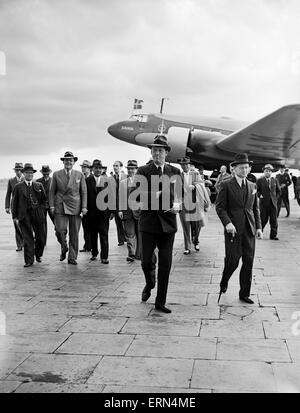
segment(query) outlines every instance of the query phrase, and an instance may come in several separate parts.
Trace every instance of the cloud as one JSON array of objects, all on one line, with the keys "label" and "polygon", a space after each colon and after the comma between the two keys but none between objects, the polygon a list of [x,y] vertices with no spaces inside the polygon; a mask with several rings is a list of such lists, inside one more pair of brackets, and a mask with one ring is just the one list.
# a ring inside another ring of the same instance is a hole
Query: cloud
[{"label": "cloud", "polygon": [[[1,154],[9,159],[15,156],[38,157],[50,152],[61,156],[59,150],[65,147],[81,153],[90,150],[92,158],[94,148],[99,145],[109,149],[108,156],[112,153],[124,156],[123,144],[109,136],[106,131],[111,123],[128,117],[134,97],[143,98],[148,111],[158,111],[161,96],[170,97],[165,106],[170,113],[193,115],[224,115],[253,120],[281,106],[298,101],[299,77],[292,69],[294,56],[300,49],[297,32],[299,25],[300,8],[296,0],[253,0],[249,2],[234,0],[208,0],[204,2],[193,0],[115,0],[111,1],[49,0],[2,0],[0,4],[0,27],[1,49],[5,52],[7,60],[7,75],[0,77],[0,102]],[[133,146],[127,146],[129,157],[146,152]]]}]

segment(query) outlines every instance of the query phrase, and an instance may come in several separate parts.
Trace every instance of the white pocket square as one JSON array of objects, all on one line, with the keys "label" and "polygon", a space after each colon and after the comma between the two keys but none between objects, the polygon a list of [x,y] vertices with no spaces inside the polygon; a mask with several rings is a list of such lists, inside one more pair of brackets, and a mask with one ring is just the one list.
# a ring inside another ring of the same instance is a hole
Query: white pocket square
[{"label": "white pocket square", "polygon": [[257,193],[257,189],[253,189],[252,194],[253,195],[255,195]]},{"label": "white pocket square", "polygon": [[80,181],[82,180],[78,179],[77,178],[76,183],[80,183]]}]

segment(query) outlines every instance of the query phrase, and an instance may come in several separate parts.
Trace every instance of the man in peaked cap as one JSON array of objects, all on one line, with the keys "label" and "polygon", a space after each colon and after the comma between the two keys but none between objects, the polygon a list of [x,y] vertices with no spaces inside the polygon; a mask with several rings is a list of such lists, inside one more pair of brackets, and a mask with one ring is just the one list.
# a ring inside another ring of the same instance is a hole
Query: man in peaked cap
[{"label": "man in peaked cap", "polygon": [[[15,177],[9,179],[7,187],[6,197],[5,198],[5,210],[7,214],[11,214],[11,209],[12,197],[13,191],[17,183],[21,182],[25,179],[22,173],[23,165],[23,163],[17,162],[16,161],[14,169],[15,173]],[[14,222],[15,233],[16,245],[17,246],[16,251],[21,251],[23,247],[23,240],[21,230],[19,224],[16,223],[16,221],[12,221]]]},{"label": "man in peaked cap", "polygon": [[49,166],[50,165],[43,165],[41,170],[40,171],[40,172],[43,176],[35,181],[38,182],[42,184],[44,188],[46,194],[47,200],[47,207],[45,210],[45,223],[46,241],[47,239],[47,212],[49,216],[53,224],[54,224],[54,215],[50,212],[49,201],[49,195],[50,187],[52,179],[50,176],[50,174],[52,171]]},{"label": "man in peaked cap", "polygon": [[[146,189],[148,204],[142,205],[140,219],[140,230],[142,234],[142,268],[144,273],[146,284],[142,292],[142,301],[147,301],[151,295],[151,290],[155,287],[156,269],[153,258],[155,247],[158,251],[157,296],[156,295],[155,306],[156,310],[165,313],[171,313],[171,310],[165,306],[167,294],[169,278],[172,262],[173,245],[177,228],[176,215],[179,211],[179,206],[176,197],[181,199],[181,183],[180,170],[166,163],[166,156],[171,149],[164,135],[157,135],[154,140],[153,144],[147,146],[150,148],[153,162],[138,168],[135,179],[142,178],[147,185]],[[157,206],[152,202],[153,198],[152,193],[156,194]],[[166,196],[168,202],[164,202]]]},{"label": "man in peaked cap", "polygon": [[[86,183],[83,173],[72,169],[78,158],[74,156],[72,152],[67,151],[61,159],[65,167],[58,171],[54,172],[50,188],[49,199],[50,209],[54,216],[57,239],[61,245],[61,250],[60,261],[64,261],[69,250],[68,260],[68,264],[77,265],[79,231],[81,223],[81,218],[80,214],[85,215],[87,212],[87,192]],[[69,246],[67,242],[67,234],[69,228]]]},{"label": "man in peaked cap", "polygon": [[270,234],[270,239],[274,240],[278,240],[277,233],[278,228],[277,215],[277,200],[280,195],[281,191],[278,182],[272,175],[274,169],[271,164],[266,164],[263,168],[264,175],[257,180],[257,190],[259,201],[261,219],[262,229],[263,231],[269,220],[271,229]]},{"label": "man in peaked cap", "polygon": [[42,184],[38,182],[33,182],[33,176],[36,171],[30,163],[26,163],[22,171],[25,179],[16,185],[14,189],[12,205],[12,215],[15,222],[19,224],[22,234],[24,242],[24,259],[25,263],[24,267],[30,267],[34,262],[34,256],[37,262],[41,262],[41,258],[43,254],[46,239],[44,219],[47,206],[47,198]]},{"label": "man in peaked cap", "polygon": [[253,304],[253,301],[249,298],[250,294],[252,278],[252,270],[255,251],[255,237],[262,238],[261,222],[256,185],[246,179],[249,172],[249,167],[252,163],[248,158],[247,154],[243,153],[236,155],[234,161],[230,164],[234,171],[234,176],[230,179],[223,181],[216,201],[216,211],[224,227],[225,233],[225,262],[220,287],[219,299],[227,290],[229,279],[238,266],[241,257],[242,259],[242,265],[240,273],[240,287],[239,296],[240,300],[249,304]]},{"label": "man in peaked cap", "polygon": [[289,217],[290,213],[289,192],[289,188],[288,188],[292,183],[291,179],[288,173],[286,173],[285,169],[286,169],[285,165],[281,165],[279,171],[279,172],[276,176],[277,181],[278,181],[281,192],[277,202],[277,216],[281,215],[280,214],[281,207],[283,202],[287,212],[286,217]]}]

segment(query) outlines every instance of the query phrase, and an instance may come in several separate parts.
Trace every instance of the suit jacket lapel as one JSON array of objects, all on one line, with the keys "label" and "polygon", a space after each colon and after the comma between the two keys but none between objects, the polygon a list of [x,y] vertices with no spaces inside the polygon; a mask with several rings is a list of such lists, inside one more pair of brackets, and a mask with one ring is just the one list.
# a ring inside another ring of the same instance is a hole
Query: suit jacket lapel
[{"label": "suit jacket lapel", "polygon": [[243,206],[243,201],[242,192],[240,187],[235,177],[234,177],[231,182],[231,186],[233,190],[236,195],[237,198]]}]

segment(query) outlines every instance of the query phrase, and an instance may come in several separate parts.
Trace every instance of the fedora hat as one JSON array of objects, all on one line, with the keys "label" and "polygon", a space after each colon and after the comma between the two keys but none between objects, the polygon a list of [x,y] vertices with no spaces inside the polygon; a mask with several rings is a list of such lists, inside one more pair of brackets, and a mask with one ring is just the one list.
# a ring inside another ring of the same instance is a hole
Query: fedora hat
[{"label": "fedora hat", "polygon": [[78,157],[75,157],[71,151],[67,151],[64,156],[60,158],[62,161],[66,159],[74,159],[75,163],[78,159]]},{"label": "fedora hat", "polygon": [[102,164],[101,160],[95,159],[93,162],[92,167],[91,165],[92,168],[96,166],[100,166],[102,168],[103,167]]},{"label": "fedora hat", "polygon": [[270,164],[266,164],[265,166],[264,164],[263,171],[267,169],[273,171],[274,171],[274,169],[272,165]]},{"label": "fedora hat", "polygon": [[169,151],[171,150],[171,148],[168,144],[167,139],[164,135],[157,135],[154,139],[153,144],[149,144],[146,146],[151,149],[153,147],[162,147]]},{"label": "fedora hat", "polygon": [[182,164],[190,164],[190,158],[188,157],[182,157],[184,158],[179,158],[177,161],[177,163]]},{"label": "fedora hat", "polygon": [[50,165],[43,165],[41,170],[39,171],[42,173],[51,173],[52,171],[49,166]]},{"label": "fedora hat", "polygon": [[136,160],[128,160],[126,168],[132,167],[137,168],[138,168],[138,164]]},{"label": "fedora hat", "polygon": [[16,166],[12,169],[17,170],[22,170],[23,168],[23,163],[16,162],[15,165]]},{"label": "fedora hat", "polygon": [[25,163],[24,168],[23,167],[22,172],[31,171],[34,173],[38,171],[34,169],[32,164],[30,163]]},{"label": "fedora hat", "polygon": [[235,155],[234,161],[230,163],[230,167],[231,165],[232,167],[240,164],[249,163],[247,164],[251,165],[254,163],[251,161],[249,161],[248,156],[246,153],[239,153]]},{"label": "fedora hat", "polygon": [[91,167],[91,162],[87,160],[84,160],[82,164],[79,166],[84,167],[92,168]]}]

